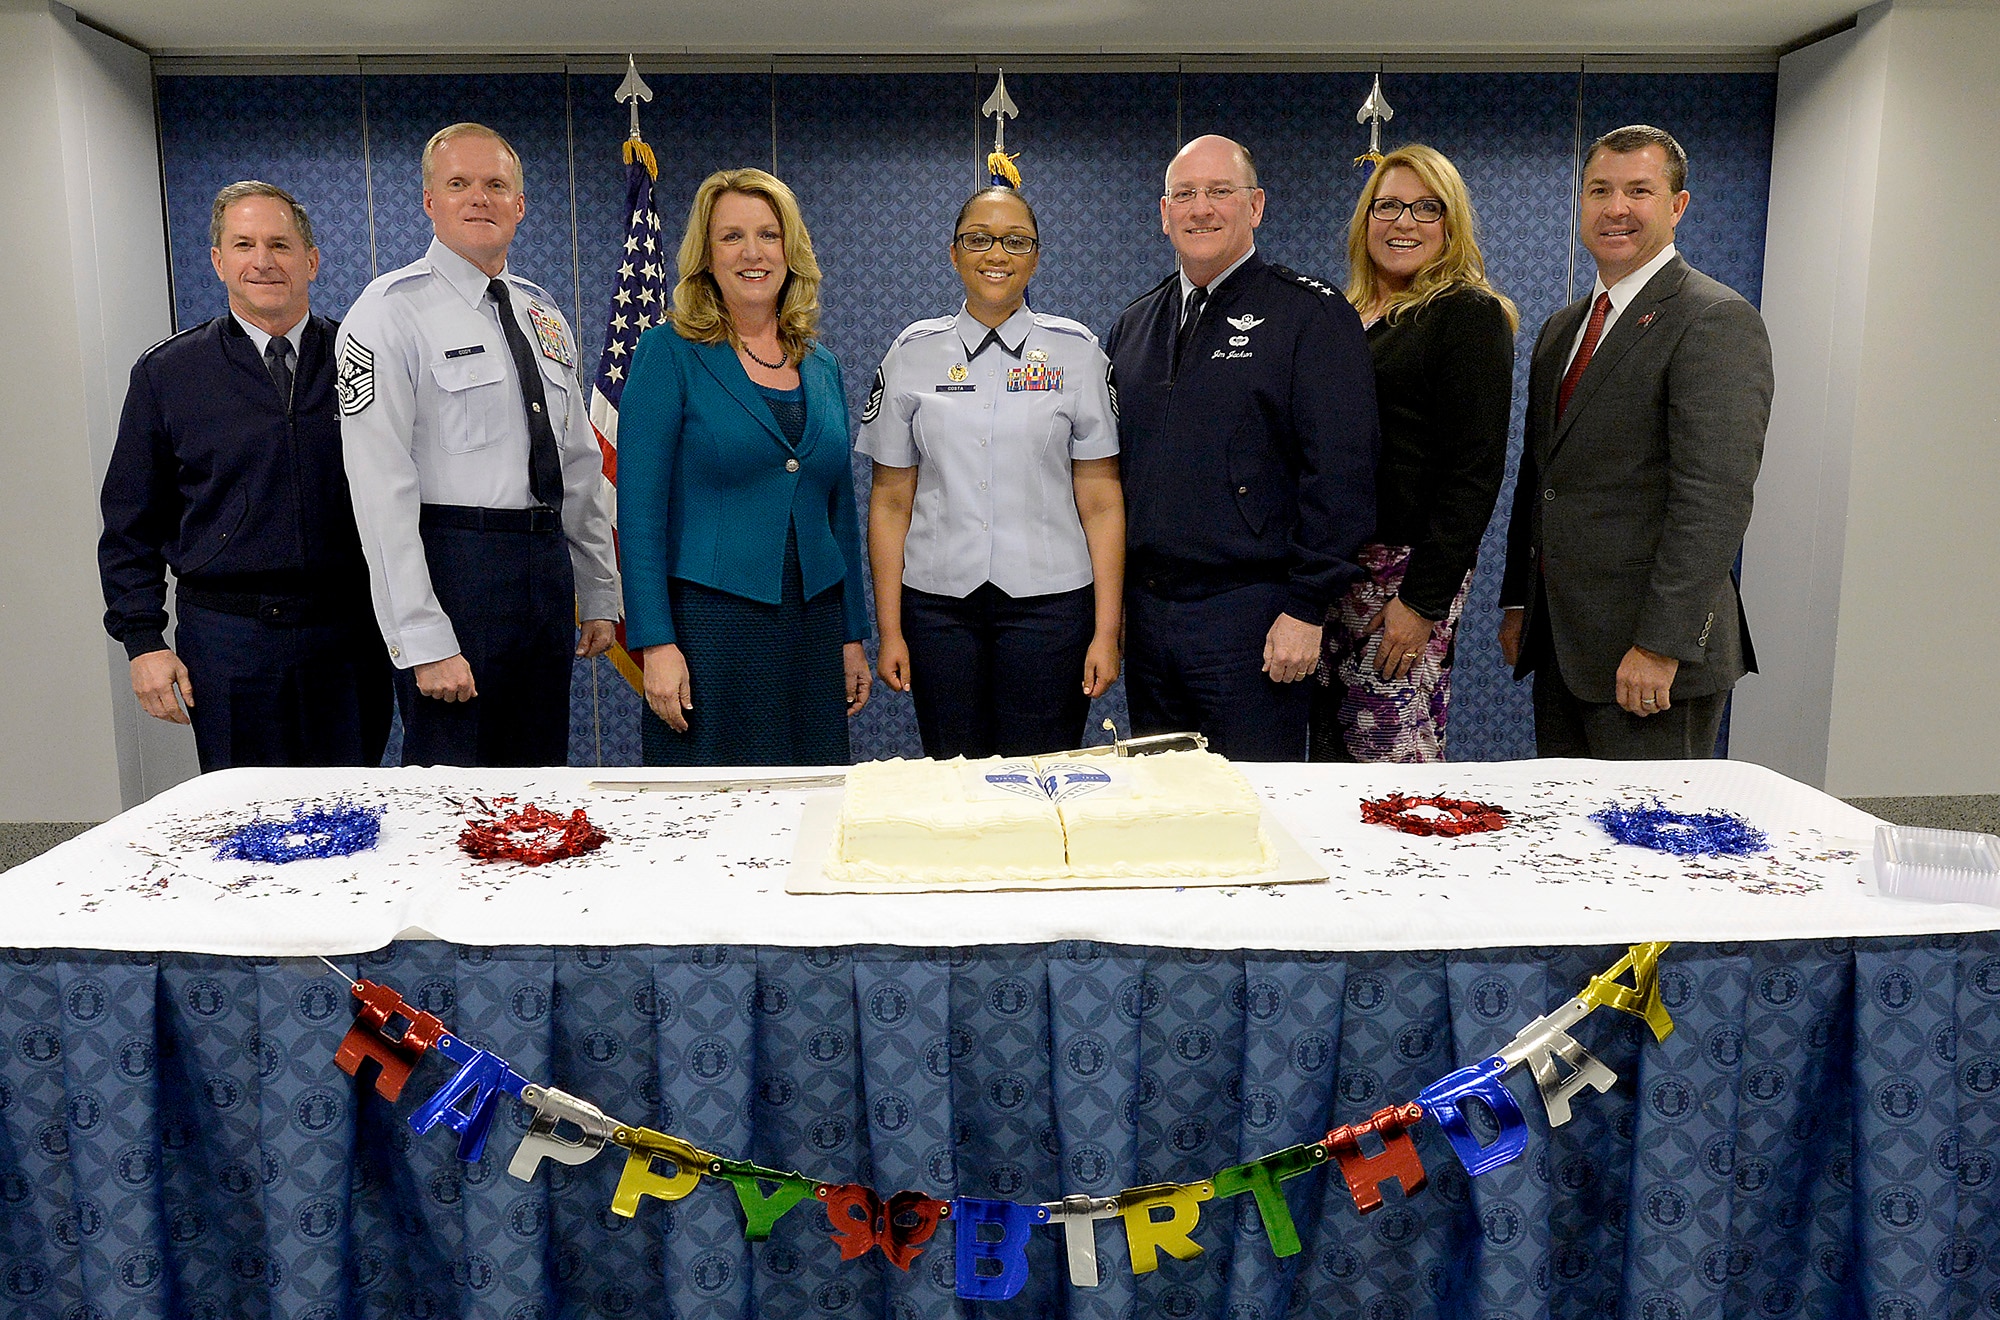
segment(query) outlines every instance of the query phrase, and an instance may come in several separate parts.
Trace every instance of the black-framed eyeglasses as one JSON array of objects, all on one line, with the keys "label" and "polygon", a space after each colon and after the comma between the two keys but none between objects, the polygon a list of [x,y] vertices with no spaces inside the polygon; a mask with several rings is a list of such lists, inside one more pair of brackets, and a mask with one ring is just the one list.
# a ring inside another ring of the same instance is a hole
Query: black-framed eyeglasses
[{"label": "black-framed eyeglasses", "polygon": [[1387,197],[1379,197],[1370,204],[1369,213],[1373,219],[1389,223],[1397,222],[1406,210],[1419,223],[1435,223],[1441,220],[1447,212],[1443,202],[1435,198],[1422,198],[1410,203]]},{"label": "black-framed eyeglasses", "polygon": [[957,235],[953,241],[958,247],[969,253],[983,253],[989,251],[997,244],[1009,255],[1024,256],[1034,254],[1039,249],[1039,239],[1031,235],[1013,234],[999,236],[979,231],[970,231]]},{"label": "black-framed eyeglasses", "polygon": [[1171,206],[1183,207],[1193,204],[1198,197],[1205,195],[1215,205],[1225,205],[1239,196],[1246,196],[1258,190],[1255,186],[1241,185],[1218,185],[1205,187],[1186,186],[1173,189],[1164,196]]}]

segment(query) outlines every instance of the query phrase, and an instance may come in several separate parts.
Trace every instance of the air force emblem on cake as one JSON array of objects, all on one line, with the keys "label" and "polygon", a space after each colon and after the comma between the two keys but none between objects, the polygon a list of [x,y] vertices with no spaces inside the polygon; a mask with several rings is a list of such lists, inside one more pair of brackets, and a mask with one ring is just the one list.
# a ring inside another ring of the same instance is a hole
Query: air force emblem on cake
[{"label": "air force emblem on cake", "polygon": [[1045,800],[1048,793],[1037,775],[1033,763],[1028,761],[1007,761],[980,776],[988,793],[995,792]]},{"label": "air force emblem on cake", "polygon": [[1051,367],[1042,362],[1031,362],[1024,367],[1009,369],[1006,388],[1009,392],[1032,391],[1062,391],[1063,368]]},{"label": "air force emblem on cake", "polygon": [[1100,768],[1078,765],[1064,765],[1050,768],[1043,773],[1041,784],[1048,797],[1058,803],[1105,790],[1111,787],[1114,781],[1110,773]]},{"label": "air force emblem on cake", "polygon": [[575,367],[575,353],[569,345],[560,320],[554,312],[531,300],[527,307],[527,314],[536,333],[540,349],[544,356],[566,367]]},{"label": "air force emblem on cake", "polygon": [[353,416],[363,412],[375,399],[374,354],[357,340],[350,338],[344,345],[338,366],[335,389],[339,411],[342,416]]}]

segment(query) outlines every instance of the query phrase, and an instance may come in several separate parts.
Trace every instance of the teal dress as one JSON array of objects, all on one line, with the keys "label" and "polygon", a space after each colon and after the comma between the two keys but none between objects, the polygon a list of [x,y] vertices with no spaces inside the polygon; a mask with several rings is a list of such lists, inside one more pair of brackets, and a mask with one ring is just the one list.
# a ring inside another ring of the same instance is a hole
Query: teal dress
[{"label": "teal dress", "polygon": [[[641,712],[643,760],[649,766],[848,764],[850,757],[842,660],[844,587],[838,584],[807,600],[804,595],[796,526],[788,523],[779,602],[771,605],[674,577],[668,587],[675,634],[689,668],[694,707],[687,712],[688,733],[677,733],[646,706]],[[807,407],[804,389],[775,390],[757,386],[790,446],[798,448],[806,431]]]}]

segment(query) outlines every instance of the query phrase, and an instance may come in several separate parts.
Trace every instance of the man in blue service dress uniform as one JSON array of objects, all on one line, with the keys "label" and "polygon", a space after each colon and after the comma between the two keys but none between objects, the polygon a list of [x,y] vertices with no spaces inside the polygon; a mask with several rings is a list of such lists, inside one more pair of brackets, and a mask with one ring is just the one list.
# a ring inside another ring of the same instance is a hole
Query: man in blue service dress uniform
[{"label": "man in blue service dress uniform", "polygon": [[[149,348],[135,364],[101,495],[104,526],[98,550],[108,632],[127,648],[134,692],[149,716],[192,726],[203,772],[241,765],[379,765],[390,728],[390,668],[368,610],[367,579],[344,478],[334,385],[334,322],[310,313],[309,288],[319,265],[308,216],[288,192],[267,183],[246,180],[221,189],[211,211],[211,260],[228,296],[229,313]],[[173,647],[165,641],[168,567],[175,575],[178,624]]]},{"label": "man in blue service dress uniform", "polygon": [[1208,736],[1212,749],[1239,760],[1305,760],[1310,693],[1300,681],[1316,668],[1326,605],[1361,574],[1353,556],[1373,529],[1379,427],[1370,357],[1357,315],[1331,286],[1259,259],[1253,245],[1265,201],[1248,151],[1230,139],[1209,136],[1187,143],[1168,168],[1160,218],[1179,259],[1179,271],[1125,309],[1110,338],[1127,514],[1127,682],[1133,734],[1194,729]]},{"label": "man in blue service dress uniform", "polygon": [[507,766],[563,764],[567,762],[572,655],[601,655],[611,644],[620,595],[612,538],[609,488],[576,373],[576,340],[551,295],[507,269],[507,252],[525,209],[520,159],[503,137],[479,124],[454,124],[434,134],[423,154],[424,205],[436,237],[421,260],[375,280],[351,309],[340,333],[339,386],[346,463],[380,629],[396,667],[406,764]]}]

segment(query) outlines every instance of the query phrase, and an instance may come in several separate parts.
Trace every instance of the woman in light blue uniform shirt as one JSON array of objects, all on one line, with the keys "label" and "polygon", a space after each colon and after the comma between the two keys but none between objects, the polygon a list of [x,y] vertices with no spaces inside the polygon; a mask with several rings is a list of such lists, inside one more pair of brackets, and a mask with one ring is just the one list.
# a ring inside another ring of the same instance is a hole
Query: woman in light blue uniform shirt
[{"label": "woman in light blue uniform shirt", "polygon": [[967,293],[958,315],[915,322],[896,339],[876,376],[855,448],[874,460],[868,537],[881,642],[877,671],[890,688],[912,692],[925,752],[934,757],[1036,754],[1080,746],[1091,698],[1102,694],[1118,675],[1124,536],[1116,422],[1106,357],[1089,330],[1077,322],[1032,311],[1024,303],[1041,247],[1033,210],[1013,189],[989,188],[974,195],[961,210],[948,251]]}]

